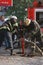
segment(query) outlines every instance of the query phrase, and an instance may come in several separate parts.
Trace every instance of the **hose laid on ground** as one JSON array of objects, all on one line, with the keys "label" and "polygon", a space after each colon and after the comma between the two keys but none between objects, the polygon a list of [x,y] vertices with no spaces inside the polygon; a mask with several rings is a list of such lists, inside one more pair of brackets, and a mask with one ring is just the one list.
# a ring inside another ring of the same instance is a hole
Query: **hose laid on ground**
[{"label": "hose laid on ground", "polygon": [[35,46],[42,55],[43,55],[43,53],[41,49],[35,44],[35,42],[30,41],[25,38],[24,40],[29,43],[36,45]]}]

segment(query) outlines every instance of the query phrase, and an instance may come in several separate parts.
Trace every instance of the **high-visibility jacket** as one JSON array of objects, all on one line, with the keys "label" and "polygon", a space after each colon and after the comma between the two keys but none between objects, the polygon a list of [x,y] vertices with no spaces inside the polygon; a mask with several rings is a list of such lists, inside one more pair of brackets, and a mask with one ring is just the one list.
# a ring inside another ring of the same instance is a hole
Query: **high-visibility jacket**
[{"label": "high-visibility jacket", "polygon": [[15,27],[17,30],[18,23],[17,22],[15,23],[13,22],[12,24],[9,20],[8,22],[5,22],[0,28],[0,30],[5,29],[13,33],[15,33],[16,32]]}]

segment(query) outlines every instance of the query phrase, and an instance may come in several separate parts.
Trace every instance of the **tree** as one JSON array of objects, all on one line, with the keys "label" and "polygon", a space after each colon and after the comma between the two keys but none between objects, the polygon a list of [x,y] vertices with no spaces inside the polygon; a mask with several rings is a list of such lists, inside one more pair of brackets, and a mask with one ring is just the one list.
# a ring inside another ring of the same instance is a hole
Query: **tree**
[{"label": "tree", "polygon": [[28,8],[30,1],[32,2],[34,0],[13,0],[13,6],[12,6],[8,8],[6,16],[7,15],[12,15],[10,14],[15,15],[17,16],[20,21],[20,19],[24,20],[25,15],[26,17],[27,11],[26,13],[25,9]]}]

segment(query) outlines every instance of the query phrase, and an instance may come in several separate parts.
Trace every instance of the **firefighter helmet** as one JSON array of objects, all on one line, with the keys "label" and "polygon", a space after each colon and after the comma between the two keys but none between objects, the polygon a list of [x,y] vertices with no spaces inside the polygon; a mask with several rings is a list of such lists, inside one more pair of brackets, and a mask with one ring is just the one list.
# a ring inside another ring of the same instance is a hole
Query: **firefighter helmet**
[{"label": "firefighter helmet", "polygon": [[15,16],[11,16],[11,18],[17,19],[17,17]]},{"label": "firefighter helmet", "polygon": [[24,23],[26,26],[30,25],[31,21],[30,19],[26,18],[24,21]]}]

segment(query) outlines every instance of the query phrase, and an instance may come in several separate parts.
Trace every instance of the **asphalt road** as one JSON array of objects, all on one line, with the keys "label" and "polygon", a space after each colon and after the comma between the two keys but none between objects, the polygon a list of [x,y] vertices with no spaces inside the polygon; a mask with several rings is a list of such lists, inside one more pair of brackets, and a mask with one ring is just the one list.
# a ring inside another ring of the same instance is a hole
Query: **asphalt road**
[{"label": "asphalt road", "polygon": [[0,65],[43,65],[43,57],[26,57],[14,56],[0,56]]},{"label": "asphalt road", "polygon": [[5,48],[1,48],[0,51],[0,65],[43,65],[43,55],[42,57],[38,56],[30,57],[22,57],[18,55],[14,55],[10,56],[10,51],[7,51],[3,49]]}]

